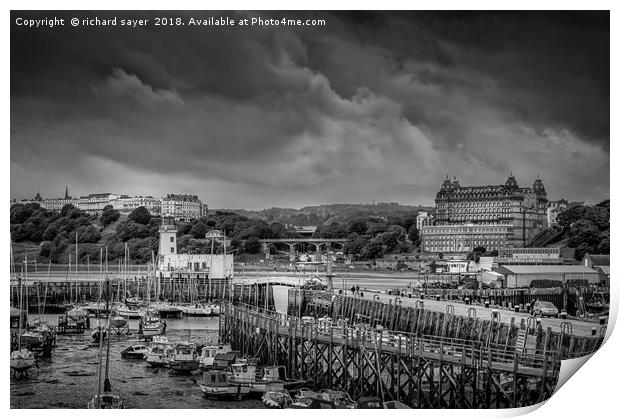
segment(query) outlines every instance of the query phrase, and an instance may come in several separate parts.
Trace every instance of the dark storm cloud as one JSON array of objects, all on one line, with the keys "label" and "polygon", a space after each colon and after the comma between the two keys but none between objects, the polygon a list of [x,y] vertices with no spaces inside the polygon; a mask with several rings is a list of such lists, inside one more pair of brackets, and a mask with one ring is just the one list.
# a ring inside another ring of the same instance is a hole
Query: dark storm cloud
[{"label": "dark storm cloud", "polygon": [[[44,196],[58,194],[66,182],[82,193],[107,189],[125,193],[161,195],[171,191],[199,193],[211,206],[258,207],[332,201],[367,202],[372,199],[430,203],[445,173],[458,176],[462,184],[499,183],[511,169],[525,186],[540,172],[552,198],[599,200],[609,195],[609,13],[319,13],[260,13],[265,17],[310,17],[327,19],[325,28],[154,28],[133,30],[117,28],[60,28],[32,30],[11,26],[11,142],[12,194],[21,198],[42,191]],[[187,12],[184,17],[250,16],[254,13]],[[96,15],[154,17],[148,12],[109,12]],[[18,16],[40,17],[44,14],[13,12],[13,19]]]}]

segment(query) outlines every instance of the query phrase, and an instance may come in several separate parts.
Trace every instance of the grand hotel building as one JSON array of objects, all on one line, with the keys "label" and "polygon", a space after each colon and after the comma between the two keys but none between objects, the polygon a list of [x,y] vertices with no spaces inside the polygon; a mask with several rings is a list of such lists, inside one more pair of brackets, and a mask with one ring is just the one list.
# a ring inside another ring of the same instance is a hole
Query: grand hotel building
[{"label": "grand hotel building", "polygon": [[450,253],[471,252],[476,246],[482,246],[489,250],[495,250],[505,246],[525,247],[542,229],[547,227],[547,195],[542,182],[538,177],[531,187],[520,187],[512,173],[503,185],[477,186],[461,186],[457,180],[446,178],[436,196],[435,225],[421,227],[422,247],[425,252],[435,252]]}]

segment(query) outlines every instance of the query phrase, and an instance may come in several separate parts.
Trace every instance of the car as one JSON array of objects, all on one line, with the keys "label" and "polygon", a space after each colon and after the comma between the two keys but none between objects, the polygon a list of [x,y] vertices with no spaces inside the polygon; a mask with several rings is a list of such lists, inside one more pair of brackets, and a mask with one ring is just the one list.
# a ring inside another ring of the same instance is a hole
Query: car
[{"label": "car", "polygon": [[553,303],[545,301],[536,301],[533,307],[533,315],[543,317],[547,316],[550,317],[559,317],[559,311],[557,307]]}]

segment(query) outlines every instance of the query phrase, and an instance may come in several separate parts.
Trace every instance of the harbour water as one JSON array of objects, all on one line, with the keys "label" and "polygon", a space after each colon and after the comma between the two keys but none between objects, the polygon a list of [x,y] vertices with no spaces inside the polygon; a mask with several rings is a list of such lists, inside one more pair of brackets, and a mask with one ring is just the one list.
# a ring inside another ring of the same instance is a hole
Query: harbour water
[{"label": "harbour water", "polygon": [[[27,378],[10,378],[10,400],[11,408],[85,408],[88,401],[97,391],[97,376],[99,353],[99,345],[90,341],[90,332],[79,335],[59,335],[51,358],[38,360],[38,367],[33,369]],[[126,408],[197,408],[263,408],[260,399],[249,399],[239,402],[211,400],[204,397],[194,380],[200,376],[174,374],[170,369],[151,367],[142,360],[127,359],[121,358],[120,352],[128,346],[138,342],[137,327],[137,319],[129,322],[132,335],[112,336],[110,352],[110,377],[113,391],[118,392],[124,399]],[[217,341],[218,333],[218,317],[208,317],[206,318],[177,318],[167,319],[167,337],[171,342],[186,340],[194,342]],[[57,319],[57,315],[47,315],[42,318],[55,325]],[[91,326],[96,325],[96,320],[91,319]]]}]

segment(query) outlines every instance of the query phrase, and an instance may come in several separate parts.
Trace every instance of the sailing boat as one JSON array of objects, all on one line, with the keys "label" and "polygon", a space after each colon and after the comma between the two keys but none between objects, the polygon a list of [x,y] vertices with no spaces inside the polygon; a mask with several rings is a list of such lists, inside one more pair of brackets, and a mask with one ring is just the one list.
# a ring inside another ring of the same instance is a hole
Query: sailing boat
[{"label": "sailing boat", "polygon": [[34,354],[26,348],[22,348],[22,326],[23,320],[22,301],[23,297],[22,295],[21,276],[18,276],[19,300],[19,317],[18,340],[17,350],[10,353],[10,367],[14,372],[16,374],[25,374],[28,370],[34,366],[35,362]]},{"label": "sailing boat", "polygon": [[[99,367],[98,380],[98,389],[97,393],[88,403],[87,407],[90,409],[124,409],[124,404],[122,398],[117,394],[113,393],[111,387],[111,383],[109,379],[109,366],[110,344],[110,340],[109,337],[107,341],[106,360],[106,365],[104,383],[104,392],[101,394],[101,374],[103,355],[103,339],[100,339]],[[106,277],[106,285],[107,289],[106,298],[106,309],[109,308],[109,279]],[[108,309],[108,331],[107,335],[110,336],[110,312]]]},{"label": "sailing boat", "polygon": [[140,323],[142,334],[145,338],[147,338],[158,335],[163,334],[164,330],[163,325],[161,321],[159,316],[159,312],[151,307],[150,298],[150,289],[151,279],[150,266],[149,268],[149,272],[147,275],[147,308],[140,320]]}]

